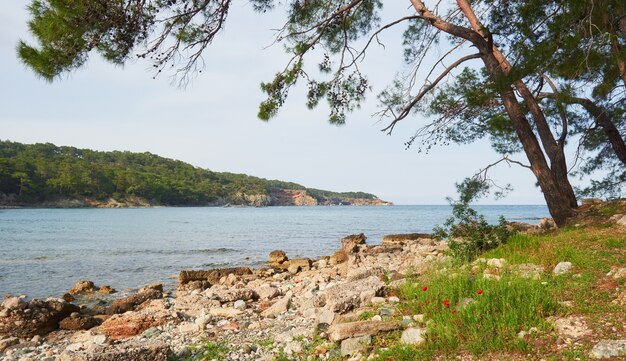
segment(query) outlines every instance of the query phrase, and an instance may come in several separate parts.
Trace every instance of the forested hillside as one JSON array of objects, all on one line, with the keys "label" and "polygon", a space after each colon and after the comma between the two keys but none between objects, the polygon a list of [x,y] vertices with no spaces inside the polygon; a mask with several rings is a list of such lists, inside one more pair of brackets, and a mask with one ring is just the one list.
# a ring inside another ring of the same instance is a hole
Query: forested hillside
[{"label": "forested hillside", "polygon": [[151,205],[251,205],[258,206],[281,205],[350,204],[385,204],[374,195],[361,192],[350,192],[340,193],[307,188],[295,183],[264,179],[241,174],[215,172],[193,166],[184,162],[165,158],[150,153],[114,152],[103,152],[71,147],[60,147],[49,143],[29,145],[7,141],[0,141],[0,205],[52,205],[63,200],[77,200],[86,205],[101,205],[110,200],[123,204],[131,199],[144,201]]}]

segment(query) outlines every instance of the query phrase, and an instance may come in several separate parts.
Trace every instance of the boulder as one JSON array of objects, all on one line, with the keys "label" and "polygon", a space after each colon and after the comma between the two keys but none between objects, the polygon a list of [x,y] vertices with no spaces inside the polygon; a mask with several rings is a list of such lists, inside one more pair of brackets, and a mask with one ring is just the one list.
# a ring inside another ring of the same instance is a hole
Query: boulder
[{"label": "boulder", "polygon": [[73,304],[68,303],[60,299],[53,299],[43,300],[35,299],[23,306],[22,302],[18,308],[10,309],[4,308],[0,315],[0,336],[4,335],[22,338],[31,338],[36,335],[44,335],[54,330],[58,329],[60,321],[74,312],[78,312],[80,308]]},{"label": "boulder", "polygon": [[129,312],[119,315],[115,315],[104,321],[100,327],[100,330],[106,335],[115,340],[122,339],[135,336],[152,327],[156,327],[166,323],[172,319],[169,312],[162,311],[160,312],[145,312]]},{"label": "boulder", "polygon": [[7,337],[9,338],[1,339],[0,340],[0,353],[1,353],[7,348],[11,346],[19,344],[20,342],[19,338],[15,337]]},{"label": "boulder", "polygon": [[231,274],[239,276],[252,274],[252,270],[247,267],[235,267],[231,268],[225,268],[205,270],[184,270],[180,272],[178,277],[179,289],[195,289],[200,288],[205,289],[213,285],[218,283],[221,278]]},{"label": "boulder", "polygon": [[1,305],[1,307],[7,310],[21,310],[25,309],[28,305],[28,303],[22,298],[21,297],[9,296],[4,299]]},{"label": "boulder", "polygon": [[312,263],[311,259],[307,258],[298,258],[300,259],[295,259],[288,261],[288,266],[289,268],[294,267],[299,267],[299,270],[302,271],[310,270],[312,265]]},{"label": "boulder", "polygon": [[99,287],[99,292],[102,294],[107,294],[105,295],[116,293],[117,291],[110,286],[108,285],[103,285]]},{"label": "boulder", "polygon": [[269,263],[270,265],[275,264],[281,264],[289,260],[288,259],[288,258],[283,250],[275,250],[269,253]]},{"label": "boulder", "polygon": [[114,300],[106,311],[108,315],[118,314],[133,310],[134,308],[142,303],[150,300],[162,298],[163,296],[162,292],[152,289],[148,289],[144,291],[127,297]]},{"label": "boulder", "polygon": [[385,283],[375,276],[371,276],[364,279],[348,282],[331,287],[325,290],[324,295],[319,296],[322,298],[317,303],[325,304],[325,307],[335,312],[343,313],[363,305],[370,303],[372,298],[376,296],[383,296],[386,288]]},{"label": "boulder", "polygon": [[387,322],[375,321],[360,321],[358,322],[354,322],[335,324],[330,326],[327,332],[331,341],[340,341],[349,338],[361,336],[375,335],[380,332],[386,332],[402,328],[400,322],[392,321]]},{"label": "boulder", "polygon": [[422,240],[430,242],[434,241],[434,236],[430,234],[420,233],[410,233],[406,234],[397,234],[385,235],[382,239],[382,243],[388,245],[398,244],[402,245],[407,243],[418,242]]},{"label": "boulder", "polygon": [[63,330],[71,330],[75,331],[82,330],[87,330],[92,328],[98,325],[98,321],[94,317],[86,315],[79,315],[73,314],[69,317],[67,317],[60,321],[59,328]]},{"label": "boulder", "polygon": [[80,280],[67,292],[72,295],[83,294],[89,294],[94,292],[97,288],[93,282],[88,280]]},{"label": "boulder", "polygon": [[141,293],[150,290],[155,290],[161,292],[163,292],[163,284],[161,283],[156,282],[147,285],[141,288],[138,292],[139,293]]},{"label": "boulder", "polygon": [[342,245],[342,250],[348,254],[352,253],[358,250],[358,245],[365,244],[367,237],[362,233],[358,234],[355,234],[344,237],[341,241]]},{"label": "boulder", "polygon": [[340,264],[347,261],[348,258],[346,252],[343,250],[337,250],[329,259],[329,264],[332,265]]}]

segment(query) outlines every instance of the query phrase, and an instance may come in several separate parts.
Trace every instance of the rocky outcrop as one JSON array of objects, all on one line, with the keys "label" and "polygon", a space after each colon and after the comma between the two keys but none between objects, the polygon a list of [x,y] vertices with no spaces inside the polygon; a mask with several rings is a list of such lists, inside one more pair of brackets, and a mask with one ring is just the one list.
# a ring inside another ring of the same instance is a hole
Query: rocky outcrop
[{"label": "rocky outcrop", "polygon": [[146,289],[142,291],[130,296],[114,300],[106,311],[108,315],[118,314],[133,310],[137,306],[149,300],[157,299],[162,297],[162,292],[154,289]]},{"label": "rocky outcrop", "polygon": [[53,299],[43,300],[35,299],[27,303],[15,297],[11,297],[4,301],[0,310],[0,335],[12,336],[22,338],[30,338],[36,335],[44,335],[54,330],[59,328],[59,322],[73,313],[79,311],[79,307],[59,299]]},{"label": "rocky outcrop", "polygon": [[397,234],[385,235],[382,239],[382,244],[404,244],[408,242],[430,241],[434,240],[434,236],[430,234],[418,233],[411,233],[407,234]]},{"label": "rocky outcrop", "polygon": [[159,311],[155,312],[151,311],[142,311],[140,312],[130,312],[120,315],[115,315],[104,321],[100,327],[101,331],[112,339],[121,339],[135,336],[150,328],[160,326],[172,320],[173,320],[169,312],[165,311]]}]

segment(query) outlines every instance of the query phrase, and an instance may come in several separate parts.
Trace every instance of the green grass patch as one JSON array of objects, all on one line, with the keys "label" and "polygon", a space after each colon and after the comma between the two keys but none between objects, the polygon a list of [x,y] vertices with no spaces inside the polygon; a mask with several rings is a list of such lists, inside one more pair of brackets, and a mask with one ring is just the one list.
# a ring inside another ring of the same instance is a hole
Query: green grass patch
[{"label": "green grass patch", "polygon": [[521,331],[536,327],[544,329],[548,327],[545,318],[555,313],[558,305],[550,295],[545,285],[538,281],[506,275],[499,281],[489,280],[471,275],[458,273],[454,275],[440,274],[432,277],[423,284],[406,284],[402,290],[403,298],[407,300],[404,312],[412,314],[424,314],[427,320],[428,332],[426,348],[433,350],[443,350],[447,353],[453,353],[463,349],[479,355],[492,350],[527,351],[528,345],[516,335]]},{"label": "green grass patch", "polygon": [[221,361],[222,360],[226,360],[229,352],[229,350],[225,343],[218,343],[209,341],[205,341],[195,345],[188,346],[189,355],[182,359],[188,361],[215,360]]}]

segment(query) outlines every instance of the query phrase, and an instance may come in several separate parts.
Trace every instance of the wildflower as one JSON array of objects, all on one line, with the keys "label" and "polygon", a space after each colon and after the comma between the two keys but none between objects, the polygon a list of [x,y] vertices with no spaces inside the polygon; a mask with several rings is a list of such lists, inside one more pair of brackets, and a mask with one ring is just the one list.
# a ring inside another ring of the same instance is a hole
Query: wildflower
[{"label": "wildflower", "polygon": [[427,291],[428,287],[427,289],[427,286],[423,285],[422,287],[422,291]]},{"label": "wildflower", "polygon": [[451,307],[450,306],[450,304],[448,300],[446,299],[445,298],[442,302],[443,305],[447,308]]},{"label": "wildflower", "polygon": [[482,289],[478,289],[477,292],[477,294],[481,295],[483,292],[483,290]]}]

